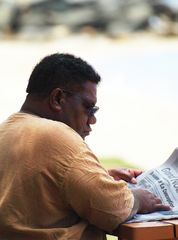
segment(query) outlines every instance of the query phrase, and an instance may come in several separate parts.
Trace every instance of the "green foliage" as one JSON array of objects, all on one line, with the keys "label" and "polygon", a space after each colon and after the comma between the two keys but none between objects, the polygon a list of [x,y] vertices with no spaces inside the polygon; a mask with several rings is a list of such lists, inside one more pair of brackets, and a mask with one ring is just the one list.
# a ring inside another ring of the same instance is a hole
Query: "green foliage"
[{"label": "green foliage", "polygon": [[133,164],[127,162],[118,158],[113,157],[113,158],[111,157],[107,157],[109,158],[103,158],[99,159],[103,167],[104,166],[106,169],[118,167],[123,168],[134,168],[139,169],[139,167]]},{"label": "green foliage", "polygon": [[118,240],[118,237],[113,236],[109,235],[107,235],[107,240]]}]

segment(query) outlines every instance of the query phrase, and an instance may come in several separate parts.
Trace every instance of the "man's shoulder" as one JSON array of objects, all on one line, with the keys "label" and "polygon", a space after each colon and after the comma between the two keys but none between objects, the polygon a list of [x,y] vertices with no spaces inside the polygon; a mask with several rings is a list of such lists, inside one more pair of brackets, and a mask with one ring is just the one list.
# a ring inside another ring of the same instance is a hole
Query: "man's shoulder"
[{"label": "man's shoulder", "polygon": [[[39,132],[43,132],[47,134],[61,136],[61,134],[68,135],[71,137],[73,136],[74,137],[81,140],[82,139],[76,131],[75,131],[70,127],[64,123],[62,122],[52,120],[45,118],[40,117],[36,115],[21,113],[21,116],[24,118],[25,124],[37,129],[38,129]],[[18,114],[19,116],[20,114],[20,113]]]},{"label": "man's shoulder", "polygon": [[52,120],[45,118],[39,117],[35,115],[26,114],[22,114],[25,119],[25,125],[29,128],[33,129],[33,131],[35,131],[37,135],[40,135],[44,137],[44,138],[47,137],[50,141],[50,139],[54,142],[56,139],[56,143],[60,141],[61,144],[61,141],[66,144],[67,143],[71,144],[76,143],[81,144],[83,143],[83,139],[81,138],[79,134],[70,127],[64,123],[57,121]]},{"label": "man's shoulder", "polygon": [[23,136],[26,140],[29,139],[33,139],[33,143],[37,145],[39,142],[39,144],[43,143],[43,146],[50,147],[57,149],[61,148],[67,151],[77,152],[82,149],[86,149],[86,145],[83,140],[77,132],[67,125],[61,122],[51,120],[46,118],[42,118],[38,116],[26,113],[20,113],[22,112],[11,115],[6,122],[6,123],[10,123],[14,130],[18,130],[19,131],[14,131],[16,135],[17,135],[23,132]]}]

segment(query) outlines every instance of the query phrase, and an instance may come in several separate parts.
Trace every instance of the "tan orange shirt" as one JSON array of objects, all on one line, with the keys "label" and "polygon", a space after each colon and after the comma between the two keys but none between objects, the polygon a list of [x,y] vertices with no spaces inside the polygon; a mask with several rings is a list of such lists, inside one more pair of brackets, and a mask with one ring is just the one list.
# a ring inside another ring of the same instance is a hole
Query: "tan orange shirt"
[{"label": "tan orange shirt", "polygon": [[79,240],[98,240],[105,239],[105,232],[112,232],[119,224],[127,219],[130,214],[133,207],[134,199],[132,194],[124,181],[115,181],[100,164],[95,156],[87,146],[80,136],[68,126],[62,123],[24,113],[18,113],[9,117],[5,122],[0,125],[0,239],[7,240]]}]

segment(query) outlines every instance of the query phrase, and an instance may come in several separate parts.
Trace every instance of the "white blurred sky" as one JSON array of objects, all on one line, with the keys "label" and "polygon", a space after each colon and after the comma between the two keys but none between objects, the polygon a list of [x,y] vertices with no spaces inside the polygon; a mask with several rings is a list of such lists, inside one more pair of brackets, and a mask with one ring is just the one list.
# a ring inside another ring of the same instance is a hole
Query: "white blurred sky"
[{"label": "white blurred sky", "polygon": [[93,65],[102,77],[102,82],[98,89],[98,104],[100,107],[100,111],[97,115],[98,121],[87,141],[91,149],[99,156],[107,156],[120,157],[127,161],[134,163],[146,169],[154,167],[164,162],[178,145],[178,82],[177,78],[178,74],[178,43],[177,39],[169,40],[162,40],[149,37],[138,36],[128,40],[113,41],[100,36],[93,37],[83,34],[84,35],[69,36],[48,42],[40,42],[4,41],[0,42],[1,63],[0,72],[0,120],[1,122],[12,113],[18,111],[25,98],[25,90],[29,76],[35,64],[44,56],[56,52],[67,52],[72,53],[83,58]]}]

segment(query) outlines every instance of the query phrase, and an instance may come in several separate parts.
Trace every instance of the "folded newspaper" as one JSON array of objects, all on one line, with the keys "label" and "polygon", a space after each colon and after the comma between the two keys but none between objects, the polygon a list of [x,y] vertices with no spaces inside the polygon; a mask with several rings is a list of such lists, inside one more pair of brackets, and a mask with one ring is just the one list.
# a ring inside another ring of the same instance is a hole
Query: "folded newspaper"
[{"label": "folded newspaper", "polygon": [[151,221],[165,219],[169,219],[178,218],[178,148],[176,148],[173,152],[169,158],[165,163],[158,167],[145,172],[137,177],[137,184],[129,184],[129,187],[134,188],[143,188],[153,193],[157,196],[162,200],[163,204],[170,205],[172,210],[168,211],[163,211],[145,214],[137,214],[130,220],[127,222],[134,222]]}]

